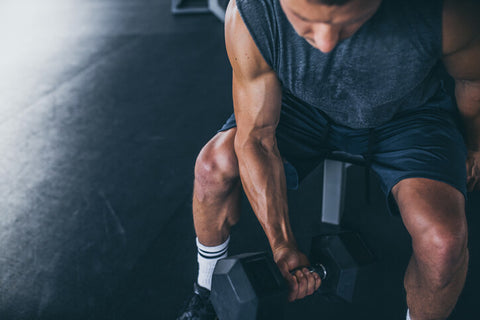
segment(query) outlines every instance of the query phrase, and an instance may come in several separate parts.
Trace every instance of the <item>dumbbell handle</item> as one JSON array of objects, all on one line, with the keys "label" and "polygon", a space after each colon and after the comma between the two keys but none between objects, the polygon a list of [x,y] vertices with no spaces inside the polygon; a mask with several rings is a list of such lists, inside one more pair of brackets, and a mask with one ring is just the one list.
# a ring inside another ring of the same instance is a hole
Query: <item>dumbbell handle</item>
[{"label": "dumbbell handle", "polygon": [[298,268],[291,271],[289,272],[293,275],[297,270],[305,268],[307,269],[312,273],[314,272],[318,274],[323,281],[327,276],[327,271],[326,267],[322,264],[315,264],[312,266],[310,266]]}]

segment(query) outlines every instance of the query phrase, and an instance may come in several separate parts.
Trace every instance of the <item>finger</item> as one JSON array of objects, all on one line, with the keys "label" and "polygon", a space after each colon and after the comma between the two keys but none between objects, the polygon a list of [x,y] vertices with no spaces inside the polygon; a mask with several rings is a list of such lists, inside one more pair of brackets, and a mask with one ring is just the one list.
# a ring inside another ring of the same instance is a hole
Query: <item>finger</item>
[{"label": "finger", "polygon": [[296,298],[298,300],[304,298],[306,293],[308,284],[307,283],[307,279],[302,270],[297,270],[295,273],[296,278],[297,276],[298,284],[298,288]]},{"label": "finger", "polygon": [[478,181],[476,177],[469,177],[467,180],[467,189],[469,192],[474,191],[477,185],[478,185]]},{"label": "finger", "polygon": [[480,182],[478,178],[476,180],[475,178],[475,183],[473,184],[471,192],[472,191],[476,191],[480,190]]},{"label": "finger", "polygon": [[472,191],[472,189],[474,185],[474,176],[473,176],[469,174],[467,176],[467,189],[468,191]]},{"label": "finger", "polygon": [[289,285],[290,289],[291,288],[294,286],[298,286],[297,280],[294,276],[289,270],[288,264],[285,262],[283,263],[279,263],[279,267],[281,272],[283,276],[287,281]]},{"label": "finger", "polygon": [[300,272],[298,277],[299,281],[299,287],[298,292],[297,299],[302,299],[307,296],[312,294],[314,292],[315,280],[313,274],[306,268],[302,268],[302,269],[298,271]]},{"label": "finger", "polygon": [[288,299],[289,302],[294,302],[292,301],[296,300],[298,292],[298,280],[296,276],[294,275],[295,276],[291,276],[292,280],[293,281],[289,282],[290,288]]},{"label": "finger", "polygon": [[295,300],[297,294],[298,288],[298,283],[296,278],[289,270],[288,263],[285,261],[278,261],[277,264],[279,268],[281,273],[286,280],[289,288],[288,301],[291,302]]},{"label": "finger", "polygon": [[321,285],[322,281],[321,277],[316,273],[314,273],[315,285],[315,291],[318,290]]},{"label": "finger", "polygon": [[307,280],[307,287],[306,296],[313,294],[315,290],[315,279],[314,274],[317,274],[311,272],[307,269],[305,268],[302,270]]},{"label": "finger", "polygon": [[470,176],[473,170],[473,163],[471,163],[471,161],[467,159],[466,164],[466,169],[467,175],[469,175]]}]

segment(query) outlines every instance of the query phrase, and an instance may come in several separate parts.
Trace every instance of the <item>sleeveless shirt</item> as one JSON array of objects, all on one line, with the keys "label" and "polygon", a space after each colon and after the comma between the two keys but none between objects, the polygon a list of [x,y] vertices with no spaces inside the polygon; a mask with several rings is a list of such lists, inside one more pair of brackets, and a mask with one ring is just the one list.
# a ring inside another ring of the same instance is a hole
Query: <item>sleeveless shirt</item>
[{"label": "sleeveless shirt", "polygon": [[296,33],[283,11],[278,0],[236,0],[238,10],[261,54],[276,74],[281,84],[284,98],[290,97],[301,101],[306,104],[320,109],[336,123],[352,128],[372,128],[386,123],[395,115],[400,112],[420,107],[433,97],[445,99],[450,99],[443,91],[439,69],[442,52],[442,16],[443,0],[383,0],[375,14],[352,36],[339,42],[333,51],[325,54],[312,46]]}]

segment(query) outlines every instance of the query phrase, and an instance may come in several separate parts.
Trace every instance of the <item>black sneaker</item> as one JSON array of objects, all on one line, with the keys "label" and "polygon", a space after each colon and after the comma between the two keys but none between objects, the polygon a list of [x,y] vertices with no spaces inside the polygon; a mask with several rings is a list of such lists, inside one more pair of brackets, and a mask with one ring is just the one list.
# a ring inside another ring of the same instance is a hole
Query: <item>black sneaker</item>
[{"label": "black sneaker", "polygon": [[202,287],[195,282],[194,285],[194,292],[191,298],[187,300],[177,320],[213,320],[217,319],[216,315],[210,300],[210,291],[207,289]]}]

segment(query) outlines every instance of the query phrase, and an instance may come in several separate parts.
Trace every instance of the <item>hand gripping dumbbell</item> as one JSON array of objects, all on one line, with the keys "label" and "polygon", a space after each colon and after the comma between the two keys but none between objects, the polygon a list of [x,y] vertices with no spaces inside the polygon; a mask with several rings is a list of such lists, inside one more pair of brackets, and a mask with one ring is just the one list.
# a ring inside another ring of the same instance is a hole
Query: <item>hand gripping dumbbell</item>
[{"label": "hand gripping dumbbell", "polygon": [[[288,285],[274,261],[264,252],[235,255],[221,260],[216,265],[212,280],[211,300],[217,315],[220,320],[282,319],[284,307],[287,301],[288,291]],[[318,236],[312,240],[312,245],[309,259],[312,264],[310,270],[318,273],[322,279],[322,283],[318,291],[319,293],[337,297],[349,302],[352,302],[360,289],[359,282],[364,282],[369,276],[369,266],[373,264],[374,258],[357,233],[345,232],[340,234]]]}]

